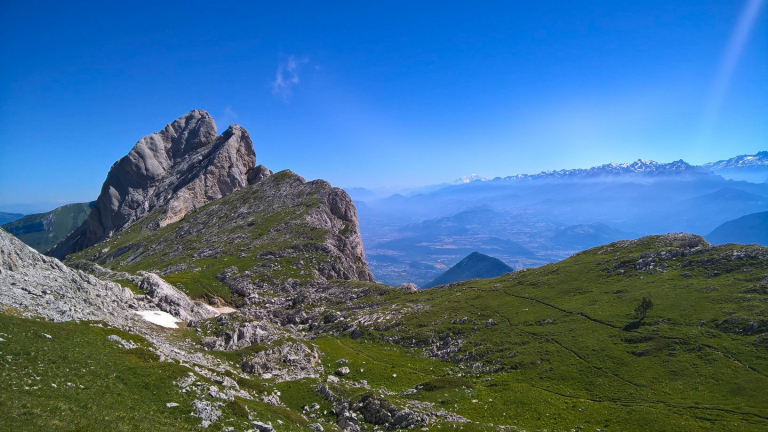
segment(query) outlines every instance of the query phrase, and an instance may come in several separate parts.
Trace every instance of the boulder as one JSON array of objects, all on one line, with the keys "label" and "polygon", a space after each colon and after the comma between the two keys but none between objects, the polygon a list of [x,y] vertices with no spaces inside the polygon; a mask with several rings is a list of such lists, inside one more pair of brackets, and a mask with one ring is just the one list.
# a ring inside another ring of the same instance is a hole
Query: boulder
[{"label": "boulder", "polygon": [[189,322],[210,318],[219,315],[214,309],[198,301],[194,301],[188,298],[185,294],[166,282],[156,274],[150,273],[143,273],[143,277],[138,285],[146,294],[145,300],[153,302],[159,309],[172,315],[182,321]]}]

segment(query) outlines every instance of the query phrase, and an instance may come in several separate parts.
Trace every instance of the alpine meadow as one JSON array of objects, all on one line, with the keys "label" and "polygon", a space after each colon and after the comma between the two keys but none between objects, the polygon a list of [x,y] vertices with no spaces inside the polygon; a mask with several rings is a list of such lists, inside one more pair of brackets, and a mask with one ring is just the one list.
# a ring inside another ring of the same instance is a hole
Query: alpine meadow
[{"label": "alpine meadow", "polygon": [[3,3],[0,81],[0,431],[443,431],[768,431],[768,81],[768,7],[765,0],[620,2],[547,0],[539,3],[395,2],[201,3]]}]

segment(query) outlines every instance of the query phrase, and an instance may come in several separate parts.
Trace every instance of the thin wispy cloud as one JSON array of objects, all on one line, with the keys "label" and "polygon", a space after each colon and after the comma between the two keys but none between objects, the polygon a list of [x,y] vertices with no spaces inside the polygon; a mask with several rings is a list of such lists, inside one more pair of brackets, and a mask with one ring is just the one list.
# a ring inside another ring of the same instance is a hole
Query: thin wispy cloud
[{"label": "thin wispy cloud", "polygon": [[238,116],[234,111],[231,106],[226,106],[224,109],[224,115],[233,119],[237,119]]},{"label": "thin wispy cloud", "polygon": [[285,102],[289,101],[292,95],[294,87],[298,86],[300,82],[299,72],[308,61],[307,57],[298,57],[291,55],[284,61],[279,64],[277,69],[275,78],[272,84],[273,95],[282,98]]}]

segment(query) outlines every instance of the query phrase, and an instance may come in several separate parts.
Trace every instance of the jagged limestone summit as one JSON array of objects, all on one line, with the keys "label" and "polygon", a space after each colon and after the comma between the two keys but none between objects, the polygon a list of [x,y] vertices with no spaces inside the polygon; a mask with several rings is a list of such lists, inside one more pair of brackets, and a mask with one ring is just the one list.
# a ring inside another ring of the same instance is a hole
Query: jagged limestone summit
[{"label": "jagged limestone summit", "polygon": [[68,262],[89,261],[117,271],[155,271],[191,295],[230,300],[233,293],[240,298],[247,297],[254,288],[291,280],[303,283],[336,279],[373,281],[366,263],[355,207],[346,192],[321,180],[307,181],[288,170],[274,174],[264,166],[255,166],[255,153],[248,132],[239,126],[231,126],[217,138],[214,120],[204,111],[194,110],[166,126],[163,130],[143,138],[110,169],[95,206],[88,218],[80,227],[49,252],[52,256],[67,256]]},{"label": "jagged limestone summit", "polygon": [[205,111],[193,110],[168,125],[160,131],[141,138],[126,156],[117,161],[110,170],[95,205],[88,218],[79,228],[48,253],[53,256],[61,258],[95,244],[137,221],[157,209],[162,209],[162,215],[156,221],[158,228],[179,220],[188,213],[211,201],[222,197],[248,184],[248,175],[253,171],[255,164],[255,153],[248,132],[240,126],[233,125],[217,137],[214,119]]}]

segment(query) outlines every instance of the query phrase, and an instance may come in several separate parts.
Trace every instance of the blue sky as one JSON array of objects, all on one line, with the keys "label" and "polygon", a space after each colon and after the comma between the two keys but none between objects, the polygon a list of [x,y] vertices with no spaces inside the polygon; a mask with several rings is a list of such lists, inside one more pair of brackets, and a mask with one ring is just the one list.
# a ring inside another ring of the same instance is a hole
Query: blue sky
[{"label": "blue sky", "polygon": [[324,178],[339,186],[413,186],[450,181],[469,172],[491,177],[638,159],[677,160],[700,163],[768,149],[768,8],[765,0],[587,1],[494,2],[300,2],[256,2],[222,5],[211,2],[102,2],[86,3],[4,2],[0,3],[0,211],[36,211],[71,202],[95,199],[109,167],[141,138],[195,107],[210,111],[222,131],[229,123],[239,123],[250,130],[259,162],[274,170],[289,168],[308,179]]}]

